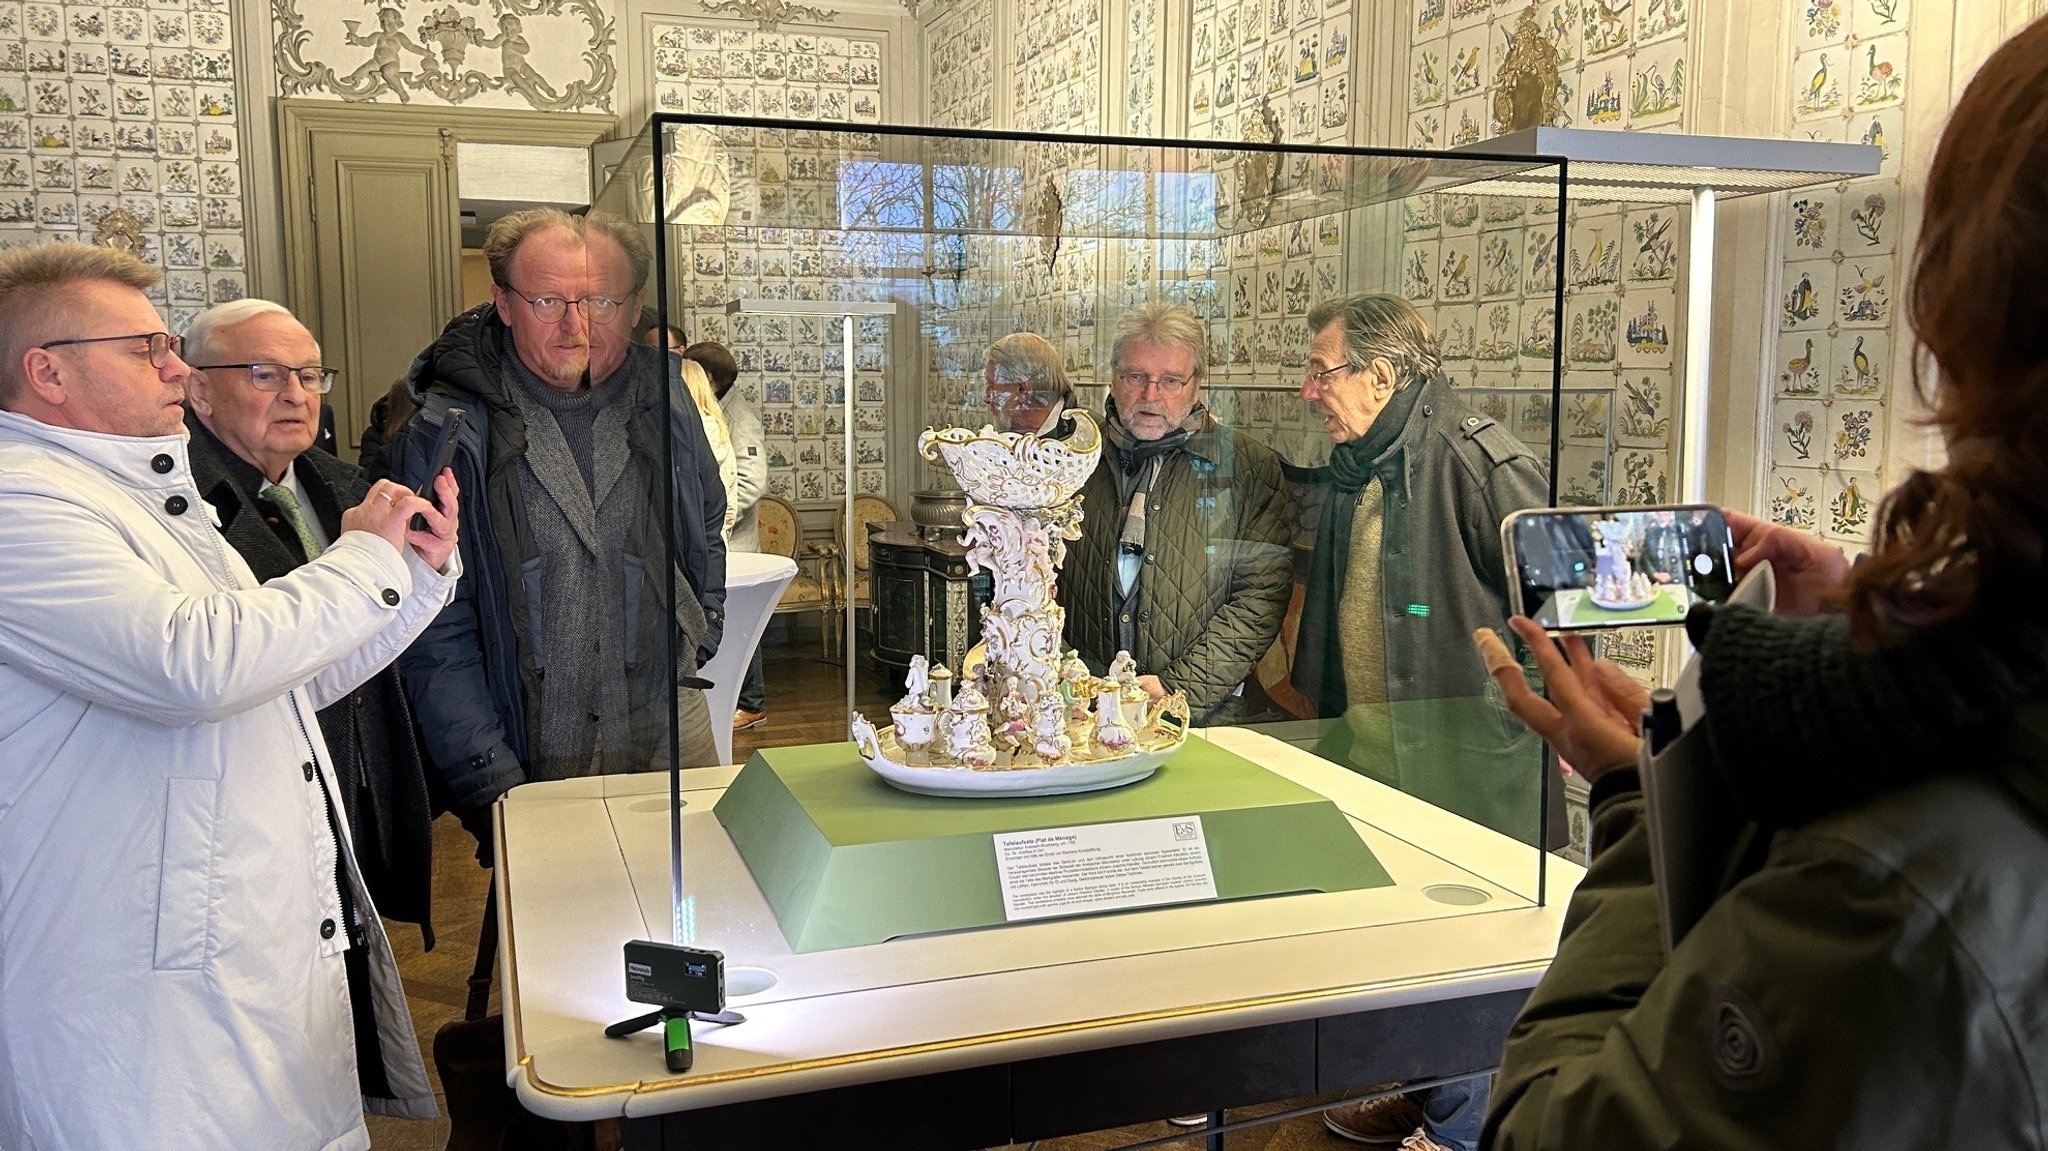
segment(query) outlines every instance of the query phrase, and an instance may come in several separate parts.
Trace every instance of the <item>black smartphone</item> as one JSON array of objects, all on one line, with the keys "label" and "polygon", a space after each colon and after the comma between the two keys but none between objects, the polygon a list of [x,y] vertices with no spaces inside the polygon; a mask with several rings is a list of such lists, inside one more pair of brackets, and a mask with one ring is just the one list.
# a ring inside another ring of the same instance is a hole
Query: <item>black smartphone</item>
[{"label": "black smartphone", "polygon": [[[436,507],[440,506],[434,494],[434,480],[451,465],[458,445],[459,434],[467,423],[467,410],[459,406],[452,406],[447,411],[436,439],[432,467],[426,474],[416,493],[434,503]],[[412,531],[428,531],[428,525],[422,516],[416,514],[409,525]]]},{"label": "black smartphone", "polygon": [[1723,513],[1713,505],[1529,509],[1508,515],[1501,527],[1512,610],[1555,632],[1679,624],[1695,602],[1725,602],[1735,587],[1732,537]]}]

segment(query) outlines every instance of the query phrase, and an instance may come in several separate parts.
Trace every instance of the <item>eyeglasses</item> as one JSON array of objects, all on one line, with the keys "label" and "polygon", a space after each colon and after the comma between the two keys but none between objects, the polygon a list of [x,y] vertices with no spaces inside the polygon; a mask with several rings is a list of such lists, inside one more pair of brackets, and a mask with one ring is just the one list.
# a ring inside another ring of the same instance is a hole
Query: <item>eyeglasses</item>
[{"label": "eyeglasses", "polygon": [[1154,377],[1141,372],[1132,371],[1117,373],[1114,378],[1119,385],[1125,388],[1140,392],[1155,386],[1163,393],[1171,394],[1180,392],[1190,386],[1192,382],[1189,378],[1175,375],[1166,375]]},{"label": "eyeglasses", "polygon": [[1323,386],[1326,379],[1334,374],[1358,370],[1355,365],[1347,363],[1321,370],[1307,372],[1304,378],[1306,382],[1319,388]]},{"label": "eyeglasses", "polygon": [[267,392],[283,391],[291,379],[296,378],[300,386],[309,393],[323,394],[331,389],[339,374],[336,369],[318,366],[295,367],[271,362],[192,365],[199,370],[242,369],[248,372],[251,384],[257,390]]},{"label": "eyeglasses", "polygon": [[551,324],[561,322],[571,304],[579,306],[588,320],[596,324],[609,324],[617,315],[626,301],[600,296],[589,296],[572,300],[549,296],[533,298],[527,296],[506,284],[505,289],[527,303],[539,320]]},{"label": "eyeglasses", "polygon": [[152,333],[141,333],[50,341],[35,347],[44,350],[67,346],[126,341],[146,341],[149,360],[152,366],[159,369],[165,367],[171,357],[182,353],[183,337],[160,331]]}]

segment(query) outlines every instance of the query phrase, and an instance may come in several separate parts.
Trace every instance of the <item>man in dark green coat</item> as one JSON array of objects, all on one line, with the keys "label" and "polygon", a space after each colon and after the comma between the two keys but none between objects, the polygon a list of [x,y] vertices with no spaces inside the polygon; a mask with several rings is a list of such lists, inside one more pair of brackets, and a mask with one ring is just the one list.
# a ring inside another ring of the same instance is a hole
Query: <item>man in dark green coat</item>
[{"label": "man in dark green coat", "polygon": [[1134,656],[1144,688],[1155,700],[1172,691],[1186,692],[1196,725],[1243,722],[1271,709],[1251,672],[1276,638],[1292,589],[1290,497],[1275,452],[1219,424],[1201,403],[1207,332],[1185,307],[1155,303],[1128,313],[1119,322],[1101,462],[1083,490],[1082,537],[1071,546],[1058,584],[1068,642],[1098,671],[1123,650]]}]

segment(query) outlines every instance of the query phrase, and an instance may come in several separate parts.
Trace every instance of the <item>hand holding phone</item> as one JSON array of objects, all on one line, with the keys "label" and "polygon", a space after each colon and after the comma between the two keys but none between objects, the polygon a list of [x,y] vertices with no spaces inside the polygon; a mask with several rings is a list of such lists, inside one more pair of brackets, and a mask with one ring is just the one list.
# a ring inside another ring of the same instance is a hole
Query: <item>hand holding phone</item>
[{"label": "hand holding phone", "polygon": [[[437,508],[441,506],[434,493],[434,480],[452,464],[458,443],[459,436],[467,421],[467,411],[464,407],[454,406],[448,409],[436,439],[432,466],[425,475],[416,493],[434,503]],[[410,528],[415,531],[429,530],[423,517],[414,516]]]},{"label": "hand holding phone", "polygon": [[1729,526],[1720,509],[1709,505],[1671,505],[1654,507],[1566,508],[1532,509],[1513,513],[1501,525],[1512,609],[1552,632],[1680,624],[1694,602],[1723,602],[1734,588],[1733,548]]}]

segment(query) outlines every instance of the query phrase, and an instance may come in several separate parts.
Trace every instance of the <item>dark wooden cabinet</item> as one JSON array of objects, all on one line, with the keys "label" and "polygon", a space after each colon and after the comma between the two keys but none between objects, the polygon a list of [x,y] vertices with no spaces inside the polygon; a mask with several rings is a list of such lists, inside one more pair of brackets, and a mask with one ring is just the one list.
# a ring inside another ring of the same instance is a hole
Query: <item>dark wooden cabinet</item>
[{"label": "dark wooden cabinet", "polygon": [[912,522],[871,524],[869,539],[871,593],[874,615],[874,659],[886,668],[907,668],[913,655],[924,654],[932,664],[957,669],[969,648],[979,639],[981,608],[992,596],[992,579],[987,572],[968,574],[967,551],[954,532],[951,539],[924,539]]}]

